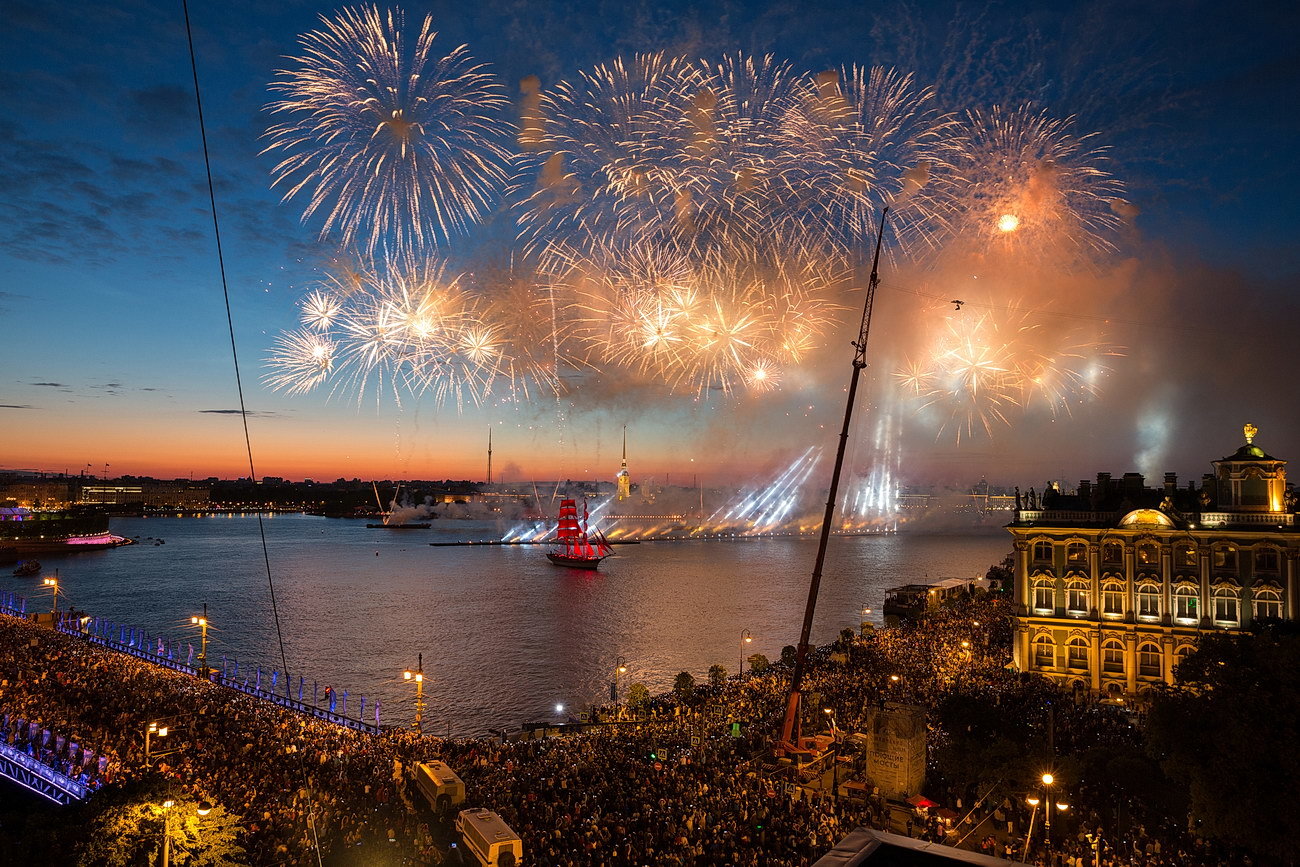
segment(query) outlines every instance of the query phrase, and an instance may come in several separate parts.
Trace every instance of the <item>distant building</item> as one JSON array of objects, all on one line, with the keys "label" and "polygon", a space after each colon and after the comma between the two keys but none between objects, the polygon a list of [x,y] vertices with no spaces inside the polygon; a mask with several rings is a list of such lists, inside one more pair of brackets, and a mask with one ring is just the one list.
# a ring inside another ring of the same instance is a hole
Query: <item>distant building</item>
[{"label": "distant building", "polygon": [[1295,493],[1286,480],[1285,464],[1253,443],[1256,428],[1245,425],[1245,443],[1234,454],[1212,462],[1214,472],[1180,490],[1175,474],[1165,473],[1163,487],[1149,489],[1140,473],[1126,473],[1120,480],[1099,472],[1095,483],[1081,481],[1075,493],[1066,494],[1051,486],[1043,493],[1017,494],[1015,519],[1008,527],[1015,538],[1016,666],[1113,700],[1139,697],[1156,684],[1173,682],[1173,668],[1192,651],[1199,635],[1214,631],[1240,631],[1263,619],[1297,619],[1297,559],[1300,555],[1300,536],[1295,523]]},{"label": "distant building", "polygon": [[626,451],[626,426],[624,426],[623,435],[623,444],[621,468],[616,478],[617,485],[616,499],[620,502],[631,498],[631,486],[630,475],[627,468]]}]

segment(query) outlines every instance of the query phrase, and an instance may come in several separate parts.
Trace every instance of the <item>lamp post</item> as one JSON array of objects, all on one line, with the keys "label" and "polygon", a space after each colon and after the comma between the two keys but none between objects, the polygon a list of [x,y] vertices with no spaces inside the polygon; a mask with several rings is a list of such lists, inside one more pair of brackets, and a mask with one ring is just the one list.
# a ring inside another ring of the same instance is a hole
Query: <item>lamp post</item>
[{"label": "lamp post", "polygon": [[833,708],[827,707],[822,710],[827,715],[833,740],[832,767],[833,772],[832,791],[832,796],[834,801],[838,802],[838,770],[839,758],[838,754],[839,748],[836,723]]},{"label": "lamp post", "polygon": [[155,735],[160,738],[168,736],[168,726],[161,726],[156,722],[150,722],[145,728],[145,767],[151,766],[152,740]]},{"label": "lamp post", "polygon": [[1045,816],[1045,831],[1047,848],[1050,851],[1052,843],[1051,824],[1051,786],[1055,783],[1054,776],[1050,773],[1045,773],[1040,777],[1044,788],[1044,793],[1043,797]]},{"label": "lamp post", "polygon": [[52,587],[52,615],[57,615],[58,609],[59,583],[58,572],[57,569],[54,577],[47,577],[43,578],[43,585]]},{"label": "lamp post", "polygon": [[206,603],[203,603],[203,616],[191,616],[191,624],[199,626],[201,631],[201,648],[199,658],[201,676],[206,680],[208,676],[208,672],[206,650],[207,644],[208,622],[206,611]]},{"label": "lamp post", "polygon": [[619,697],[619,675],[627,672],[627,664],[624,657],[618,656],[616,661],[611,699],[615,702],[617,718],[622,718],[622,706]]},{"label": "lamp post", "polygon": [[170,861],[170,810],[174,805],[174,801],[170,799],[163,801],[163,840],[162,857],[161,861],[162,867],[169,867]]},{"label": "lamp post", "polygon": [[745,653],[746,645],[752,642],[753,638],[749,629],[743,629],[740,634],[740,660],[739,673],[743,680]]},{"label": "lamp post", "polygon": [[415,721],[414,725],[418,732],[422,733],[423,689],[422,652],[417,657],[417,668],[413,671],[408,669],[403,672],[403,678],[407,681],[414,680],[416,687]]}]

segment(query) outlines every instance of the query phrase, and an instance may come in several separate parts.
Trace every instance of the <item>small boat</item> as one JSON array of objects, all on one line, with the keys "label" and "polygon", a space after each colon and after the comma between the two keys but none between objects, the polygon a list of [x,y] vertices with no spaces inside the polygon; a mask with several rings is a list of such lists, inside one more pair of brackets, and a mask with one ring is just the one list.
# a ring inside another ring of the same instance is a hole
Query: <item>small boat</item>
[{"label": "small boat", "polygon": [[35,560],[27,560],[14,569],[12,574],[15,576],[28,576],[38,574],[41,570],[41,564]]},{"label": "small boat", "polygon": [[612,549],[602,533],[589,531],[587,506],[584,499],[584,510],[580,519],[577,513],[575,499],[562,499],[560,509],[555,548],[547,552],[547,557],[553,564],[589,570],[596,570],[600,562],[612,553]]}]

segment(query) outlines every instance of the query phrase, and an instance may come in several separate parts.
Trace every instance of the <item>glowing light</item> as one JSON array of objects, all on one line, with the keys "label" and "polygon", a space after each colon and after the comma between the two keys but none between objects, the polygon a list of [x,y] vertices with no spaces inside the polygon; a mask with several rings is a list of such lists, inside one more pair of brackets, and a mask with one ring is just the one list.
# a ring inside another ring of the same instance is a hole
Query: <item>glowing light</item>
[{"label": "glowing light", "polygon": [[1020,226],[1020,218],[1013,214],[1003,214],[998,219],[998,229],[1005,233],[1015,232]]}]

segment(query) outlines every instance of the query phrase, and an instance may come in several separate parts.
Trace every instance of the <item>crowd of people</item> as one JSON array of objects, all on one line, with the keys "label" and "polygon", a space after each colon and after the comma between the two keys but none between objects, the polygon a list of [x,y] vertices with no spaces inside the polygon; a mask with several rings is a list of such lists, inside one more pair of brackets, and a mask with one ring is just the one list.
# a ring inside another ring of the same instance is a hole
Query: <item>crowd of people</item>
[{"label": "crowd of people", "polygon": [[[1151,817],[1141,832],[1122,832],[1107,810],[1106,792],[1073,780],[1074,810],[1058,822],[1051,846],[1038,828],[1025,846],[1032,814],[1025,802],[1026,780],[970,780],[944,765],[945,747],[958,737],[950,708],[955,696],[995,706],[1017,737],[1049,725],[1048,743],[1059,754],[1100,743],[1132,743],[1138,736],[1129,718],[1113,709],[1073,700],[1045,681],[1006,670],[1010,640],[1007,602],[986,596],[933,612],[917,625],[846,634],[814,654],[804,686],[806,733],[861,730],[871,709],[892,701],[927,708],[931,762],[926,792],[949,810],[895,810],[867,785],[854,797],[772,760],[768,743],[784,712],[790,671],[785,665],[656,698],[631,721],[591,726],[581,733],[541,738],[439,739],[403,730],[369,736],[21,620],[0,615],[0,712],[61,733],[102,757],[107,780],[156,772],[193,797],[210,799],[241,819],[249,860],[257,864],[300,864],[345,847],[380,847],[405,863],[441,864],[449,853],[451,814],[434,814],[414,784],[414,763],[439,758],[454,767],[465,781],[469,806],[496,810],[524,841],[527,861],[561,867],[632,865],[810,865],[855,826],[877,827],[1018,859],[1023,853],[1045,865],[1109,864],[1118,867],[1239,863]],[[169,735],[151,740],[151,768],[146,770],[145,733],[150,723],[164,723]],[[841,783],[863,770],[850,762]],[[1146,819],[1135,804],[1130,825]]]}]

